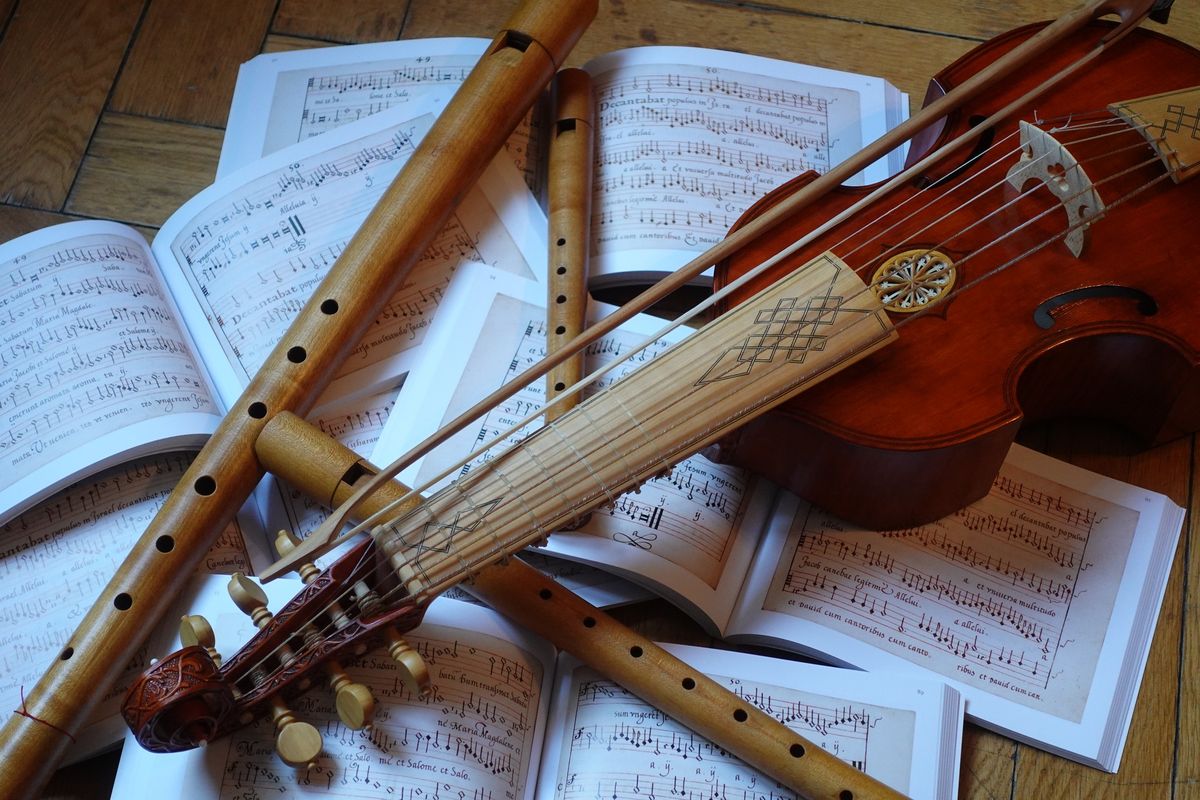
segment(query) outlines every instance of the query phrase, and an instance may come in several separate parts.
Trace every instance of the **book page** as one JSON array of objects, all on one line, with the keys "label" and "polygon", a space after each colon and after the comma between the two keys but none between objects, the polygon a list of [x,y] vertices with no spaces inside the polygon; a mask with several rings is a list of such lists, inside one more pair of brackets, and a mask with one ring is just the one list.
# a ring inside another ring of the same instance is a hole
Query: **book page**
[{"label": "book page", "polygon": [[[273,726],[264,719],[202,749],[173,754],[149,754],[127,736],[112,796],[126,799],[172,797],[206,798],[287,797],[377,798],[402,792],[404,797],[460,797],[478,800],[518,800],[531,797],[541,749],[553,666],[553,649],[485,609],[441,599],[432,604],[424,623],[405,637],[429,666],[433,689],[428,699],[415,698],[397,679],[395,665],[384,652],[373,652],[346,667],[353,680],[368,684],[378,703],[372,730],[348,730],[337,717],[328,689],[320,685],[292,704],[300,718],[318,727],[325,745],[313,768],[296,770],[285,765],[273,751]],[[196,608],[215,628],[219,652],[224,645],[230,654],[255,628],[218,586],[209,584]],[[272,608],[279,608],[298,589],[298,581],[276,580],[266,585]]]},{"label": "book page", "polygon": [[0,414],[5,426],[0,436],[0,522],[73,481],[136,454],[199,446],[219,421],[219,409],[210,394],[207,378],[192,356],[192,343],[177,322],[177,313],[158,276],[153,258],[139,232],[113,223],[78,222],[40,230],[0,246]]},{"label": "book page", "polygon": [[[545,548],[548,552],[609,570],[661,592],[698,613],[713,631],[717,628],[708,617],[722,617],[738,588],[753,545],[752,538],[737,535],[743,516],[752,516],[748,527],[754,539],[774,493],[770,485],[757,485],[746,472],[693,455],[663,475],[646,481],[637,491],[614,497],[612,505],[595,509],[577,529],[554,533]],[[397,399],[396,424],[386,426],[375,456],[381,461],[391,460],[541,358],[545,351],[545,289],[477,271],[447,298],[445,317],[439,319],[430,335],[428,360],[413,371]],[[400,476],[408,484],[418,488],[540,406],[544,399],[544,383],[539,381],[521,391],[450,440]],[[642,317],[588,347],[585,362],[589,371],[615,359],[661,327],[661,321]],[[610,385],[619,375],[645,363],[687,332],[680,330],[653,344],[599,382],[599,388]],[[455,472],[460,477],[473,467],[469,464]]]},{"label": "book page", "polygon": [[[813,743],[905,795],[924,798],[955,797],[962,715],[961,697],[934,681],[888,675],[886,682],[865,673],[703,648],[668,645],[666,649]],[[562,659],[551,728],[558,734],[549,740],[539,788],[539,798],[666,797],[786,798],[796,795],[590,669],[568,658]]]},{"label": "book page", "polygon": [[[235,398],[254,374],[409,156],[434,119],[431,112],[413,119],[386,112],[324,136],[299,143],[207,188],[171,216],[154,241],[156,254],[223,398]],[[395,385],[410,366],[445,289],[459,263],[476,260],[530,279],[544,275],[546,253],[544,216],[510,165],[497,158],[462,203],[352,353],[325,398],[343,397]]]},{"label": "book page", "polygon": [[[639,47],[603,55],[585,65],[595,81],[597,114],[593,217],[593,286],[640,281],[673,270],[720,239],[754,201],[787,180],[809,169],[824,172],[907,117],[907,98],[882,79],[720,50],[680,47]],[[386,108],[427,96],[445,100],[486,46],[486,40],[429,39],[262,55],[242,66],[222,154],[221,175],[279,147]],[[507,147],[532,188],[543,186],[536,124],[531,121],[516,132]],[[902,167],[903,151],[866,169],[859,182],[877,182]]]},{"label": "book page", "polygon": [[[491,42],[481,38],[430,38],[322,48],[259,55],[240,67],[217,172],[219,178],[279,149],[381,111],[431,99],[444,104],[449,100]],[[541,187],[540,159],[536,157],[536,115],[530,113],[510,137],[505,148],[531,189]]]},{"label": "book page", "polygon": [[1148,641],[1131,641],[1131,628],[1149,606],[1157,608],[1179,528],[1162,497],[1092,475],[1015,447],[988,495],[952,516],[918,528],[880,533],[860,530],[798,501],[778,509],[747,587],[745,603],[729,632],[870,669],[907,667],[937,674],[954,682],[968,699],[968,716],[1021,737],[1095,757],[1109,713],[1123,714],[1113,700],[1129,689],[1118,682],[1136,680]]},{"label": "book page", "polygon": [[[584,66],[593,77],[597,108],[596,153],[592,215],[592,286],[639,281],[647,274],[668,273],[723,239],[751,203],[806,170],[826,172],[901,121],[907,113],[904,97],[880,79],[735,53],[684,47],[641,47],[603,55]],[[865,170],[860,182],[878,182],[903,166],[900,153]]]},{"label": "book page", "polygon": [[[0,620],[3,624],[4,655],[0,659],[0,696],[8,709],[21,709],[21,694],[36,684],[49,663],[67,646],[78,625],[191,462],[192,453],[170,453],[138,459],[104,471],[71,486],[0,526]],[[70,753],[78,759],[120,740],[124,726],[119,717],[120,703],[134,677],[148,665],[145,648],[140,650],[113,687],[106,691],[89,724],[79,733]],[[218,539],[200,564],[200,571],[228,573],[252,569],[252,558],[262,559],[263,536],[252,515],[242,514]]]}]

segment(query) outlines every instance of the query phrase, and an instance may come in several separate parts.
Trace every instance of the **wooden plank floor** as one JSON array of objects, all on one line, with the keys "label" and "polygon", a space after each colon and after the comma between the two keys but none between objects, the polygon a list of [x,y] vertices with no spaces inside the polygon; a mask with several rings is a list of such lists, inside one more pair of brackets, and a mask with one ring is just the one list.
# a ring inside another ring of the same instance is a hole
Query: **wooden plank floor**
[{"label": "wooden plank floor", "polygon": [[[506,0],[290,0],[0,0],[0,241],[71,217],[117,219],[153,232],[177,206],[212,180],[238,64],[261,51],[429,36],[491,36],[512,5]],[[1076,0],[1016,0],[1004,4],[969,0],[769,0],[746,5],[732,0],[601,0],[600,14],[570,59],[573,65],[611,49],[650,43],[719,47],[886,76],[919,103],[930,74],[987,38],[1023,22],[1053,17]],[[1191,547],[1191,514],[1173,569],[1121,771],[1112,775],[1084,768],[971,726],[965,738],[960,795],[965,798],[1174,798],[1200,800],[1200,624],[1194,607],[1200,583],[1200,550]],[[1186,507],[1198,488],[1194,437],[1143,452],[1120,431],[1070,421],[1023,432],[1026,443],[1104,474],[1164,492]],[[107,797],[117,757],[110,754],[61,771],[44,796],[58,798]],[[661,638],[696,642],[698,629],[663,603],[649,603],[623,612],[628,621]],[[1200,3],[1179,3],[1166,32],[1200,46]]]}]

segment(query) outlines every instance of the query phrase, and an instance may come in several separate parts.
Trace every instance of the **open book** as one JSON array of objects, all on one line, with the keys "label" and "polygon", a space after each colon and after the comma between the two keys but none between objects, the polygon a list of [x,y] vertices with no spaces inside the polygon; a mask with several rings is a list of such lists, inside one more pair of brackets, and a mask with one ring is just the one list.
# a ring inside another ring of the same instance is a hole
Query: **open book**
[{"label": "open book", "polygon": [[[108,468],[73,485],[0,525],[0,618],[4,626],[5,655],[0,661],[0,700],[10,710],[23,708],[22,693],[37,682],[50,662],[60,654],[79,623],[192,460],[193,453],[176,452],[142,457]],[[83,758],[118,741],[126,729],[119,715],[121,699],[134,679],[148,666],[147,650],[143,647],[101,699],[90,723],[82,727],[68,753],[68,761]],[[245,508],[214,544],[198,568],[205,573],[247,571],[263,561],[266,540],[253,509]]]},{"label": "open book", "polygon": [[[106,470],[70,487],[0,527],[0,574],[4,579],[0,597],[0,618],[5,624],[6,655],[0,663],[0,701],[15,711],[23,708],[22,696],[41,676],[47,664],[59,654],[95,598],[137,540],[191,460],[193,453],[181,452],[144,457]],[[78,732],[65,757],[68,764],[119,744],[127,729],[120,715],[120,704],[135,679],[147,668],[152,653],[143,645],[104,694],[89,723]],[[525,560],[598,608],[624,604],[652,596],[648,591],[590,566],[531,552]],[[217,540],[197,569],[201,574],[253,572],[256,565],[270,563],[276,556],[266,551],[267,536],[253,507],[249,505]],[[164,617],[171,621],[191,609],[184,603]],[[471,596],[453,587],[446,595],[472,601]]]},{"label": "open book", "polygon": [[[192,460],[193,452],[172,452],[136,458],[87,477],[0,525],[0,620],[4,621],[5,656],[0,662],[0,701],[20,710],[24,691],[35,684],[47,666],[61,651],[96,596],[107,583]],[[266,533],[284,526],[304,533],[327,513],[313,500],[289,490],[289,494],[267,493],[278,505],[276,525],[265,530],[256,507],[249,502],[197,567],[202,574],[250,572],[276,559]],[[584,564],[533,553],[526,556],[532,565],[596,606],[607,607],[650,597],[649,591]],[[127,729],[119,714],[121,702],[131,683],[148,665],[147,649],[143,646],[104,695],[90,722],[79,732],[66,757],[75,761],[118,743]],[[369,453],[393,403],[390,395],[327,405],[310,420],[347,446]],[[165,617],[170,620],[189,610],[185,604]],[[456,588],[446,594],[463,599],[473,599]]]},{"label": "open book", "polygon": [[[553,648],[489,611],[442,598],[434,602],[423,624],[408,637],[429,666],[433,687],[428,699],[415,699],[395,677],[395,667],[384,654],[371,655],[347,669],[354,679],[369,684],[380,705],[370,732],[346,729],[336,716],[329,693],[316,688],[293,708],[323,733],[324,750],[313,767],[293,772],[274,755],[272,726],[266,720],[199,750],[167,755],[148,753],[128,737],[112,795],[123,800],[181,796],[203,799],[264,796],[267,792],[303,797],[458,797],[491,800],[617,796],[792,796],[768,780],[610,682],[567,659],[557,660]],[[952,798],[956,793],[962,713],[961,697],[940,682],[899,675],[885,684],[864,673],[714,650],[671,647],[678,656],[843,759],[911,797]],[[197,600],[196,610],[204,614],[230,652],[255,629],[211,578]],[[266,585],[276,608],[296,590],[299,582],[283,580]]]},{"label": "open book", "polygon": [[[824,172],[907,117],[907,98],[882,79],[742,54],[700,48],[642,47],[605,54],[583,66],[592,75],[596,100],[595,158],[591,288],[650,283],[720,241],[749,204],[789,179],[808,170]],[[458,85],[489,42],[482,39],[430,39],[360,45],[262,55],[242,65],[221,155],[221,170],[233,169],[278,148],[386,108],[448,93]],[[537,192],[541,190],[543,157],[537,116],[510,141],[509,150]],[[901,168],[904,154],[898,152],[863,171],[860,182],[879,181]]]},{"label": "open book", "polygon": [[[931,673],[951,682],[966,696],[969,719],[1090,765],[1116,770],[1181,525],[1182,511],[1168,499],[1014,447],[990,494],[952,517],[912,530],[878,533],[856,529],[740,472],[696,456],[592,514],[585,526],[551,535],[546,551],[613,571],[671,599],[714,634],[735,642],[763,644],[858,668]],[[437,380],[420,365],[397,398],[397,414],[406,424],[384,426],[375,459],[386,461],[520,371],[544,349],[540,288],[494,275],[476,275],[456,286],[428,337],[430,363],[438,364]],[[403,477],[417,487],[452,469],[460,475],[473,465],[454,466],[472,450],[541,405],[542,387],[531,386],[416,465]],[[620,369],[648,360],[667,343],[657,338],[660,321],[637,320],[588,349],[592,368],[650,337],[652,345]]]},{"label": "open book", "polygon": [[[188,202],[165,223],[150,248],[134,229],[103,222],[70,223],[39,231],[0,246],[5,323],[0,398],[8,423],[0,448],[0,522],[83,475],[141,454],[198,446],[244,387],[431,123],[435,106],[412,119],[378,117],[324,138],[301,143],[219,181]],[[544,218],[507,159],[498,159],[456,212],[407,283],[377,320],[325,396],[343,398],[397,384],[410,366],[434,308],[458,264],[475,260],[534,280],[545,272]]]}]

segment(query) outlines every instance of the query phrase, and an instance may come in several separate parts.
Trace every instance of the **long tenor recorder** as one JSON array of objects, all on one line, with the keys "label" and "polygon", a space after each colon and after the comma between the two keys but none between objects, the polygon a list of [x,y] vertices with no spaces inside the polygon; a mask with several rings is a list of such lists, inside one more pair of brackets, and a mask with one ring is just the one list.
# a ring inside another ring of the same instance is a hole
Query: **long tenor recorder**
[{"label": "long tenor recorder", "polygon": [[[801,737],[774,718],[697,671],[515,557],[481,569],[462,586],[490,606],[569,653],[764,774],[810,800],[848,800],[895,799],[903,796]],[[378,470],[304,420],[283,412],[272,419],[258,439],[256,449],[264,467],[307,494],[338,505],[353,493],[354,485],[343,480],[349,475],[360,481]],[[368,516],[407,496],[407,488],[392,480],[364,499],[354,514]]]},{"label": "long tenor recorder", "polygon": [[[548,169],[548,291],[546,352],[555,352],[583,331],[587,306],[587,276],[590,240],[594,127],[594,102],[590,76],[581,69],[564,69],[557,74],[553,88],[553,121],[550,133]],[[583,373],[583,351],[546,373],[546,401],[550,402],[566,389],[579,381]],[[578,401],[578,394],[546,411],[545,422],[549,425]]]},{"label": "long tenor recorder", "polygon": [[[805,796],[815,798],[892,797],[896,794],[820,749],[759,710],[523,562],[514,557],[481,570],[462,587],[519,624],[535,632],[760,771]],[[547,352],[555,352],[584,329],[587,304],[587,271],[590,243],[591,189],[595,108],[590,76],[580,69],[560,70],[554,84],[553,126],[550,132],[548,193],[549,269]],[[583,377],[583,352],[546,373],[546,398],[549,402]],[[577,394],[545,412],[548,425],[580,401]]]},{"label": "long tenor recorder", "polygon": [[305,414],[441,228],[462,196],[473,184],[550,80],[595,14],[596,0],[525,0],[514,13],[235,404],[41,680],[26,692],[23,706],[12,713],[0,734],[0,798],[35,796],[97,704],[208,549],[261,479],[263,471],[254,453],[254,442],[268,421],[282,410]]}]

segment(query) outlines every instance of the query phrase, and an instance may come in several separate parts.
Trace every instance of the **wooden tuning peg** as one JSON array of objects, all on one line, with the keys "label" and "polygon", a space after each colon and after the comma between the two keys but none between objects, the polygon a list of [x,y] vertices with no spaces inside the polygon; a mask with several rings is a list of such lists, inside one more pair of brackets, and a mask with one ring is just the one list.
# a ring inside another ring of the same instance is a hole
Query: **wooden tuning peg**
[{"label": "wooden tuning peg", "polygon": [[[370,729],[376,706],[375,698],[364,684],[354,681],[340,665],[331,663],[325,666],[329,679],[329,684],[335,695],[335,707],[342,723],[353,730]],[[275,544],[277,552],[282,556],[292,551],[299,543],[299,539],[290,531],[282,530],[276,535]],[[310,583],[318,577],[320,571],[313,563],[307,562],[300,565],[297,571],[305,584]],[[349,623],[340,604],[332,603],[329,611],[337,628]],[[312,630],[313,637],[318,634]]]},{"label": "wooden tuning peg", "polygon": [[[431,690],[431,681],[427,667],[417,651],[391,626],[383,630],[389,642],[388,654],[397,663],[402,681],[413,695],[419,697],[426,697]],[[354,592],[361,611],[365,614],[371,614],[380,602],[377,594],[360,580],[355,586]]]},{"label": "wooden tuning peg", "polygon": [[[276,729],[275,747],[278,754],[283,761],[291,766],[301,768],[312,768],[323,746],[321,735],[310,723],[300,721],[281,698],[271,697],[272,716]],[[240,572],[235,572],[230,578],[228,585],[229,594],[238,608],[251,617],[256,627],[261,629],[269,623],[273,616],[266,606],[267,596],[260,586]],[[286,646],[280,646],[280,657],[286,663],[295,657]]]},{"label": "wooden tuning peg", "polygon": [[335,692],[335,707],[339,717],[346,726],[354,730],[371,729],[376,703],[375,698],[364,684],[354,681],[344,669],[334,663],[328,668],[330,688]]},{"label": "wooden tuning peg", "polygon": [[259,584],[249,578],[239,571],[231,575],[227,586],[229,594],[237,607],[250,617],[256,627],[261,629],[271,620],[273,616],[266,606],[268,599],[266,594]]},{"label": "wooden tuning peg", "polygon": [[323,742],[319,731],[309,723],[298,720],[288,706],[279,697],[271,698],[272,717],[276,727],[275,749],[283,761],[293,767],[310,769],[315,767],[315,760],[322,750]]},{"label": "wooden tuning peg", "polygon": [[180,620],[179,635],[181,643],[185,646],[201,646],[205,648],[215,665],[220,666],[222,659],[215,647],[215,633],[205,617],[198,615],[183,615]]},{"label": "wooden tuning peg", "polygon": [[416,697],[426,697],[431,690],[431,680],[427,666],[417,651],[393,628],[389,627],[385,632],[389,642],[388,649],[388,654],[398,665],[401,679],[408,690]]},{"label": "wooden tuning peg", "polygon": [[[296,548],[300,543],[299,539],[292,531],[282,529],[277,533],[274,543],[277,552],[281,557],[286,555]],[[312,562],[304,562],[297,567],[297,572],[303,583],[308,584],[315,580],[321,570]]]}]

